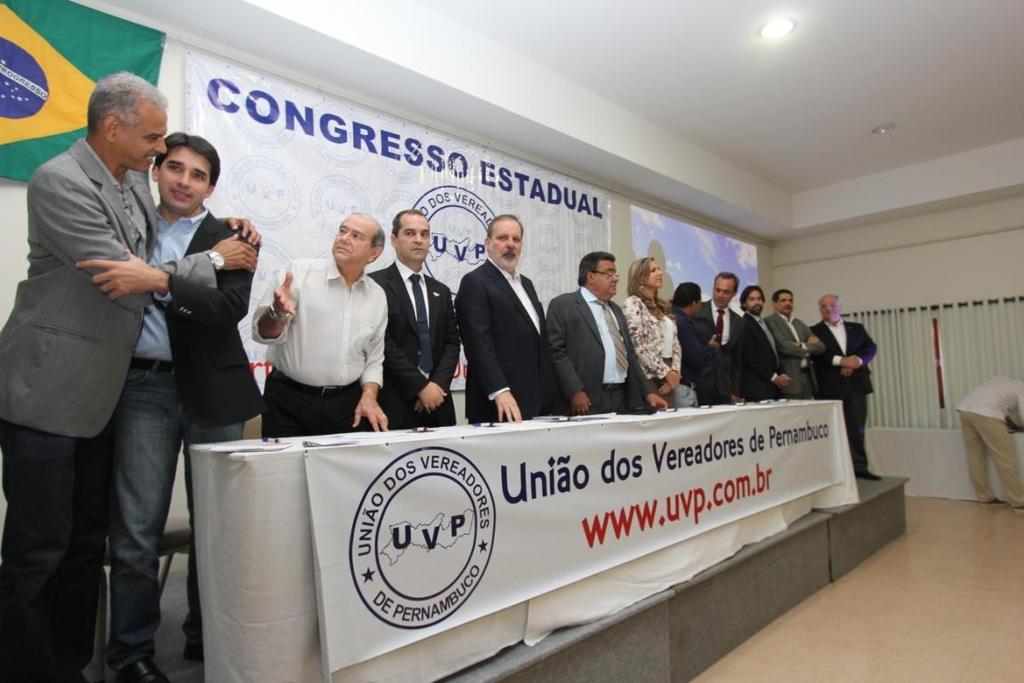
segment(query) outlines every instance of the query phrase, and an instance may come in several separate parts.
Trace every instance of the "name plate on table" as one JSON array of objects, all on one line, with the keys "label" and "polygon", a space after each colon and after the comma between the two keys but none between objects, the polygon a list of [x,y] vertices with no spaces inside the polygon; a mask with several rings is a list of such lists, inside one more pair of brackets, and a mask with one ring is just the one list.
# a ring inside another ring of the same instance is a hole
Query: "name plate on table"
[{"label": "name plate on table", "polygon": [[646,417],[622,417],[596,422],[533,423],[482,430],[456,428],[425,434],[419,440],[363,441],[360,445],[309,450],[306,454],[324,671],[335,671],[564,586],[720,526],[844,481],[849,451],[839,403],[813,402],[706,412],[689,411]]}]

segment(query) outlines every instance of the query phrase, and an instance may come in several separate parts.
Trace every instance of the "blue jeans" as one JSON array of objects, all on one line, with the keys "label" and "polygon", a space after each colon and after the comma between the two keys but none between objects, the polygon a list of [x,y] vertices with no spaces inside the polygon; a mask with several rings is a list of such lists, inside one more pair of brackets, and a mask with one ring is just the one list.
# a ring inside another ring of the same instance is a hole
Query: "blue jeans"
[{"label": "blue jeans", "polygon": [[[171,372],[131,369],[113,417],[114,446],[110,524],[111,568],[110,590],[111,614],[107,659],[111,668],[116,670],[155,653],[154,635],[160,623],[160,592],[158,580],[159,548],[168,513],[180,448],[185,445],[186,486],[190,523],[192,516],[192,493],[189,449],[192,444],[237,440],[243,436],[242,423],[210,427],[198,425],[185,414],[179,399],[174,376]],[[189,612],[184,629],[188,640],[201,640],[201,617],[195,567],[195,550],[190,541],[188,593]]]}]

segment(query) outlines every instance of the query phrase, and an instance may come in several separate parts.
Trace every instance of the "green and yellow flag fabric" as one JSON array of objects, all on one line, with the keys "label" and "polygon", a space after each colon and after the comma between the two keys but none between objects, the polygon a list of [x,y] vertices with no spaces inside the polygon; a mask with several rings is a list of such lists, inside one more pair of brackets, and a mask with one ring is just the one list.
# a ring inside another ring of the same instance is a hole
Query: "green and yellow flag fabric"
[{"label": "green and yellow flag fabric", "polygon": [[85,132],[88,100],[96,80],[117,71],[130,71],[156,84],[163,50],[163,33],[63,0],[0,0],[0,176],[26,182],[39,165],[67,148]]}]

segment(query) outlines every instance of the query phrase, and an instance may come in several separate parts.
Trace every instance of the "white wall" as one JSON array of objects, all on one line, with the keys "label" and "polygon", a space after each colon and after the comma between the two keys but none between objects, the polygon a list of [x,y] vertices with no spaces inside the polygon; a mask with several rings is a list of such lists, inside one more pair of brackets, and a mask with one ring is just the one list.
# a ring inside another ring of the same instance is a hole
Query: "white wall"
[{"label": "white wall", "polygon": [[[774,245],[776,286],[794,289],[797,315],[809,323],[821,320],[815,303],[819,295],[830,291],[841,294],[847,311],[939,304],[1024,294],[1024,270],[1020,267],[1024,248],[1024,197],[1013,197],[896,220],[887,220],[841,231],[791,239]],[[868,445],[870,468],[879,474],[910,477],[914,482],[906,489],[909,495],[973,498],[965,472],[962,440],[957,430],[868,429]]]},{"label": "white wall", "polygon": [[1024,197],[1012,197],[895,220],[888,220],[836,232],[800,237],[776,243],[774,250],[774,281],[777,286],[795,290],[798,316],[808,322],[821,320],[816,308],[817,297],[826,292],[840,293],[847,311],[937,304],[1024,294],[1024,270],[1021,261],[1024,250]]}]

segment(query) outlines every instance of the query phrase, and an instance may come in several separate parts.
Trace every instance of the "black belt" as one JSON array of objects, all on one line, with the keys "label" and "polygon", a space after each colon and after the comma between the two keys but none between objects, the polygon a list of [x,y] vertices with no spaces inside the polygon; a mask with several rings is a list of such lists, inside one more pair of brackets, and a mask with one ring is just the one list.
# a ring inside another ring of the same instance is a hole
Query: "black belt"
[{"label": "black belt", "polygon": [[269,380],[273,380],[298,391],[309,394],[323,396],[329,396],[341,393],[350,389],[358,383],[358,381],[347,385],[313,386],[301,383],[288,377],[275,368],[268,377]]},{"label": "black belt", "polygon": [[168,361],[133,357],[130,362],[130,368],[135,369],[162,372],[173,372],[174,365],[172,361]]},{"label": "black belt", "polygon": [[603,387],[604,391],[609,392],[618,391],[624,389],[624,383],[613,383],[609,384],[604,384]]}]

